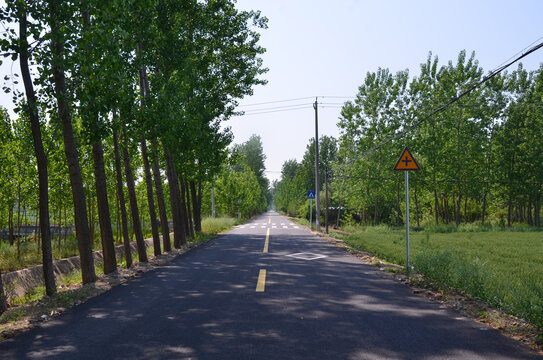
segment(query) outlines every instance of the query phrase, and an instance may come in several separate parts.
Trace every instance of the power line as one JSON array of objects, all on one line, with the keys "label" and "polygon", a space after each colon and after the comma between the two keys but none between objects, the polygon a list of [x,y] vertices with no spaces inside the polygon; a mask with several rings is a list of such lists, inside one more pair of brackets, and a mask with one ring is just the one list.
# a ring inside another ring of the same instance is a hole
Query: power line
[{"label": "power line", "polygon": [[278,103],[287,102],[297,101],[302,100],[313,99],[314,97],[312,96],[310,97],[305,97],[297,98],[282,100],[273,101],[257,103],[240,105],[240,107],[245,107],[262,105]]},{"label": "power line", "polygon": [[[497,184],[530,185],[538,185],[541,183],[536,181],[531,182],[513,181],[486,180],[471,180],[449,179],[429,179],[413,177],[408,180],[413,182],[428,183],[443,183],[466,184]],[[333,175],[332,178],[351,179],[358,180],[383,181],[391,181],[395,182],[399,181],[403,181],[403,176],[399,176],[395,178],[381,178],[375,177],[340,175]]]},{"label": "power line", "polygon": [[371,153],[379,149],[383,146],[392,141],[404,137],[409,132],[416,128],[425,121],[434,115],[440,112],[467,95],[481,85],[488,81],[507,68],[516,62],[543,47],[543,42],[534,46],[514,59],[499,67],[492,71],[482,79],[460,94],[456,96],[430,113],[398,133],[390,137],[376,146],[364,152],[350,162],[352,163],[362,157]]},{"label": "power line", "polygon": [[305,104],[300,104],[288,105],[273,107],[264,108],[245,110],[241,110],[245,113],[250,113],[260,111],[276,110],[281,109],[285,109],[303,106],[308,106],[313,104],[311,103],[303,103]]},{"label": "power line", "polygon": [[279,112],[292,111],[306,109],[310,109],[312,108],[308,105],[303,105],[303,107],[295,108],[290,108],[279,110],[264,111],[260,112],[256,112],[245,114],[241,113],[239,114],[235,114],[238,116],[247,116],[263,114],[274,113]]},{"label": "power line", "polygon": [[317,96],[320,98],[326,98],[343,99],[354,99],[357,97],[355,96]]}]

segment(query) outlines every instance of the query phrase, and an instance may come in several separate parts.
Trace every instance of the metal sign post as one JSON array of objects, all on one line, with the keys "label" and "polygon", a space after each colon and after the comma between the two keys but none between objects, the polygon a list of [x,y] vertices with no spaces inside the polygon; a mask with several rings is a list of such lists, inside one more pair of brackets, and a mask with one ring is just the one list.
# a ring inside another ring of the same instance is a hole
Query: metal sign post
[{"label": "metal sign post", "polygon": [[310,229],[312,229],[312,207],[313,199],[315,199],[315,191],[308,191],[307,194],[307,198],[310,199],[310,221],[309,226],[310,224]]},{"label": "metal sign post", "polygon": [[416,171],[421,170],[408,148],[406,147],[402,153],[395,166],[393,170],[398,171],[405,171],[405,193],[406,209],[405,213],[406,235],[406,269],[409,274],[409,272],[411,267],[410,262],[410,250],[409,227],[409,171]]},{"label": "metal sign post", "polygon": [[313,199],[310,199],[310,219],[309,226],[310,224],[310,229],[312,229],[312,207]]},{"label": "metal sign post", "polygon": [[408,273],[410,269],[410,249],[409,228],[409,175],[409,171],[404,171],[405,175],[405,187],[406,209],[406,222],[405,220],[406,228],[406,266]]}]

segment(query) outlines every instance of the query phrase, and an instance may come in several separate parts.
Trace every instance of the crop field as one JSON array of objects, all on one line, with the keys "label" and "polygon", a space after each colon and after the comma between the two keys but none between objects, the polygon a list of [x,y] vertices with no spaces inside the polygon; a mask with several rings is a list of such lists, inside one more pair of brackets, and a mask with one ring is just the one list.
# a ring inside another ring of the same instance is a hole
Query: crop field
[{"label": "crop field", "polygon": [[[426,278],[442,286],[460,289],[473,297],[528,320],[543,330],[543,233],[536,231],[501,231],[492,229],[488,231],[462,231],[452,232],[412,231],[410,236],[411,262],[417,272],[424,274]],[[405,265],[405,230],[393,229],[383,226],[355,227],[345,229],[353,234],[345,238],[345,242],[355,248],[367,251],[385,260],[398,264]]]}]

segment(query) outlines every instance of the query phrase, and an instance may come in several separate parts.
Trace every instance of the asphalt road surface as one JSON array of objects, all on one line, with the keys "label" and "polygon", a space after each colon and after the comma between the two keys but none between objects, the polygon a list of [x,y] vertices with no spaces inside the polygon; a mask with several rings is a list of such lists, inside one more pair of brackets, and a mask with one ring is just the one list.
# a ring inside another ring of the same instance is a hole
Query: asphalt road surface
[{"label": "asphalt road surface", "polygon": [[34,330],[0,343],[0,359],[340,359],[541,359],[537,353],[493,330],[411,292],[407,287],[383,276],[379,271],[296,225],[274,212],[269,212],[176,259],[168,264],[90,300]]}]

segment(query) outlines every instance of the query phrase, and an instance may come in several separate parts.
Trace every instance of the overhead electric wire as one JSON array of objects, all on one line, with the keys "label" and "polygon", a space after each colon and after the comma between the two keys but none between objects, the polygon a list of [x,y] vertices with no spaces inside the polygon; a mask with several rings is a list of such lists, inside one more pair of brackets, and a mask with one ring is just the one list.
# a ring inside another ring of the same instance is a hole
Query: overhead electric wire
[{"label": "overhead electric wire", "polygon": [[[413,177],[410,177],[409,182],[430,183],[443,183],[466,184],[504,184],[527,185],[539,185],[541,182],[533,181],[534,182],[526,181],[528,182],[520,181],[510,181],[488,180],[471,180],[449,179],[429,179]],[[398,174],[400,175],[395,178],[383,178],[363,176],[352,176],[346,175],[340,177],[343,179],[366,180],[377,181],[381,182],[384,181],[403,181],[403,175]],[[331,179],[332,179],[338,176],[332,176]]]},{"label": "overhead electric wire", "polygon": [[257,103],[247,104],[240,105],[239,107],[245,107],[254,106],[271,104],[278,103],[295,101],[311,99],[315,98],[313,97],[304,97],[300,98],[297,98],[282,100],[273,101]]},{"label": "overhead electric wire", "polygon": [[245,110],[241,110],[245,113],[248,113],[260,111],[264,111],[281,109],[285,109],[302,106],[309,106],[313,104],[311,103],[303,103],[305,104],[301,104],[287,105],[274,107],[264,108],[255,109]]},{"label": "overhead electric wire", "polygon": [[279,110],[264,111],[258,112],[246,113],[248,114],[241,113],[237,115],[239,116],[247,116],[263,114],[274,113],[279,112],[292,111],[305,109],[309,109],[313,108],[309,105],[302,105],[301,107],[295,108],[290,108]]},{"label": "overhead electric wire", "polygon": [[442,111],[451,105],[467,95],[484,83],[488,81],[513,64],[518,61],[543,47],[543,42],[534,46],[514,59],[500,66],[489,73],[489,74],[466,90],[431,112],[403,130],[387,139],[376,146],[364,152],[350,162],[351,164],[361,158],[379,149],[383,146],[392,141],[403,137],[409,132],[417,127],[432,116]]},{"label": "overhead electric wire", "polygon": [[354,99],[357,97],[355,96],[317,96],[320,98],[329,98],[342,99],[346,98],[347,99]]}]

